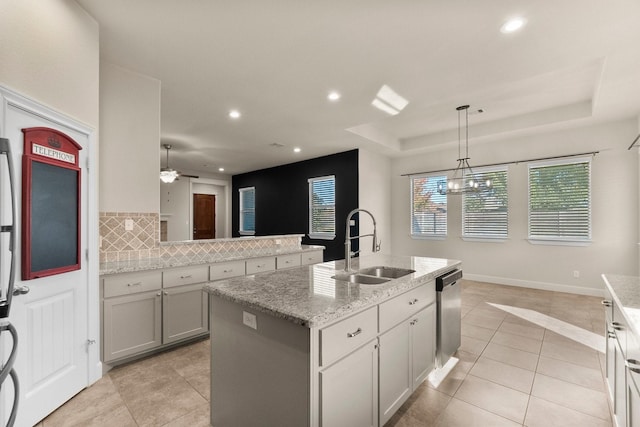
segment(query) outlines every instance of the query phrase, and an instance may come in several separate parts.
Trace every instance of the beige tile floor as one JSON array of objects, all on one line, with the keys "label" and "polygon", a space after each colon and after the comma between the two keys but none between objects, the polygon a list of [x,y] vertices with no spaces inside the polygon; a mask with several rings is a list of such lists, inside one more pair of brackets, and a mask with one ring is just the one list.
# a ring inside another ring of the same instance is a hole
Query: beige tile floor
[{"label": "beige tile floor", "polygon": [[[604,354],[562,335],[489,305],[493,303],[530,309],[604,337],[604,313],[598,298],[474,282],[463,280],[462,285],[462,345],[456,356],[461,360],[445,380],[436,388],[426,382],[417,390],[385,427],[428,426],[473,426],[486,427],[509,426],[547,427],[556,426],[612,426],[603,377]],[[209,425],[209,341],[205,340],[114,369],[96,383],[80,393],[40,423],[37,427],[70,426],[181,426],[196,427]]]}]

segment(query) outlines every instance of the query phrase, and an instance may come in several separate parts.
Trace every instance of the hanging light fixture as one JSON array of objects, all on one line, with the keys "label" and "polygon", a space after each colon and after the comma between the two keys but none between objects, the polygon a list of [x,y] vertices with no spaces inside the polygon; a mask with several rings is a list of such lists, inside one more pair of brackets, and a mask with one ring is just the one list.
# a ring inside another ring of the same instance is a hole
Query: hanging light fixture
[{"label": "hanging light fixture", "polygon": [[[469,192],[475,192],[491,188],[492,184],[490,180],[480,182],[475,176],[469,163],[468,144],[468,113],[469,105],[463,105],[456,108],[458,112],[458,153],[457,166],[453,173],[453,177],[447,180],[438,181],[437,188],[438,193],[443,195],[450,194],[458,195]],[[461,154],[461,115],[464,110],[465,117],[465,158]]]},{"label": "hanging light fixture", "polygon": [[164,183],[172,183],[178,176],[178,172],[174,170],[169,167],[169,150],[173,147],[169,144],[163,144],[163,146],[167,151],[166,158],[167,156],[166,167],[161,169],[160,174],[160,180]]}]

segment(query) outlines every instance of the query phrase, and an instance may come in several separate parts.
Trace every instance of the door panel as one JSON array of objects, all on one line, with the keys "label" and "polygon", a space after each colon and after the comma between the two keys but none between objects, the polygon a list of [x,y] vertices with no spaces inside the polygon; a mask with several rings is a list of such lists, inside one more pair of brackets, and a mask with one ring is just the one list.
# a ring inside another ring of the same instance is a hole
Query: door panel
[{"label": "door panel", "polygon": [[[15,287],[28,286],[29,293],[13,297],[9,320],[16,328],[19,338],[15,367],[20,383],[20,395],[16,425],[34,425],[89,384],[88,332],[88,298],[89,270],[84,256],[88,240],[88,172],[86,167],[89,149],[89,135],[61,123],[58,118],[48,120],[48,112],[38,107],[30,112],[31,104],[27,107],[9,102],[4,104],[4,127],[0,129],[0,135],[10,139],[17,191],[20,195],[22,168],[23,140],[22,129],[30,127],[47,127],[56,129],[68,135],[84,148],[79,154],[81,173],[81,270],[25,281],[20,280],[20,272],[16,274]],[[13,398],[13,390],[9,387],[2,387],[3,416],[6,417]],[[2,182],[0,213],[4,221],[9,204],[8,193],[5,189],[6,183]],[[5,280],[7,247],[3,246],[0,260],[1,280]],[[17,218],[21,218],[20,196],[17,196]],[[17,266],[21,265],[20,248],[16,248]],[[5,358],[8,345],[6,341],[0,341]],[[22,231],[20,221],[16,224],[18,241]]]},{"label": "door panel", "polygon": [[193,194],[193,204],[194,210],[193,227],[193,239],[215,239],[215,195],[201,194]]}]

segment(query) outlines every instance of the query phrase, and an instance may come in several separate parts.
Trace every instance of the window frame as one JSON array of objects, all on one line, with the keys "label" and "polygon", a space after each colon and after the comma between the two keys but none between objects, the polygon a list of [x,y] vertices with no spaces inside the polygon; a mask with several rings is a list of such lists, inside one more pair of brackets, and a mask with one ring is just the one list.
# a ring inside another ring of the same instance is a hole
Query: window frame
[{"label": "window frame", "polygon": [[[529,163],[527,169],[527,208],[528,212],[527,221],[527,238],[529,242],[533,244],[552,245],[577,246],[588,246],[592,241],[592,212],[593,206],[592,199],[593,195],[592,176],[592,156],[577,157],[569,159],[558,159],[533,162]],[[588,166],[588,194],[587,229],[588,237],[566,236],[559,236],[561,235],[552,236],[532,235],[531,230],[531,169],[564,165],[580,164],[585,162]]]},{"label": "window frame", "polygon": [[437,225],[434,226],[434,233],[414,233],[414,207],[415,203],[414,196],[414,183],[416,179],[431,178],[435,179],[432,186],[435,194],[438,194],[437,191],[438,182],[445,180],[445,189],[448,178],[447,174],[437,173],[428,173],[426,174],[410,175],[409,186],[410,207],[409,218],[409,234],[412,239],[441,240],[446,240],[448,233],[448,195],[440,195],[437,197],[444,197],[445,203],[444,202],[445,210],[443,217],[444,217],[444,233],[436,233]]},{"label": "window frame", "polygon": [[[308,234],[309,238],[319,240],[334,240],[336,237],[336,190],[337,188],[335,175],[328,175],[326,176],[316,177],[308,179]],[[333,232],[318,232],[313,230],[314,216],[314,208],[317,209],[319,205],[314,205],[313,200],[313,186],[315,182],[323,181],[327,181],[330,180],[333,182],[333,205],[320,205],[323,207],[333,206]]]},{"label": "window frame", "polygon": [[[244,187],[239,189],[239,234],[248,236],[255,235],[255,217],[256,213],[255,200],[255,187],[254,186],[250,187]],[[244,218],[244,213],[249,211],[253,211],[254,217],[254,230],[249,230],[245,229]],[[244,209],[243,202],[243,193],[248,191],[252,191],[254,204],[252,209]]]},{"label": "window frame", "polygon": [[[466,241],[491,242],[503,242],[509,238],[509,193],[508,189],[509,185],[509,170],[508,165],[502,165],[498,166],[491,166],[474,168],[473,175],[484,174],[495,172],[504,172],[506,185],[506,226],[503,234],[468,233],[466,225],[467,211],[466,213],[467,194],[462,194],[461,219],[461,231],[462,239]],[[487,193],[492,190],[480,190],[479,193]]]}]

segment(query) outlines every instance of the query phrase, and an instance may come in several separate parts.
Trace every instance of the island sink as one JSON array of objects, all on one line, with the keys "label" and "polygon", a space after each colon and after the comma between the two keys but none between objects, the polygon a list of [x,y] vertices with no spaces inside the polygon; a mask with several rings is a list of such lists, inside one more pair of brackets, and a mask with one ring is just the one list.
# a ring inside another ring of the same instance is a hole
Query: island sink
[{"label": "island sink", "polygon": [[333,276],[334,279],[347,282],[361,284],[381,284],[389,281],[391,279],[387,278],[379,277],[361,274],[357,273],[351,274],[345,274]]},{"label": "island sink", "polygon": [[407,275],[415,272],[415,270],[383,266],[377,266],[359,270],[358,273],[364,275],[373,276],[392,279],[396,279]]}]

